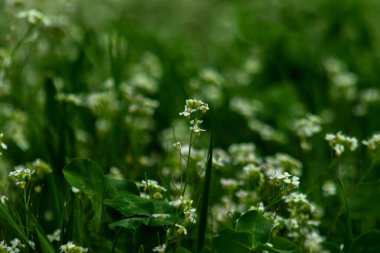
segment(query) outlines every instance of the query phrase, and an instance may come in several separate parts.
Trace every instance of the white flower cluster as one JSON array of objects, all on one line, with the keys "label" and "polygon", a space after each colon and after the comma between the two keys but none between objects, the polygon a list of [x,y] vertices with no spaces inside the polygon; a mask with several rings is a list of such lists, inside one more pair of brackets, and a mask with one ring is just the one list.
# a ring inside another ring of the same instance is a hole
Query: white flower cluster
[{"label": "white flower cluster", "polygon": [[311,150],[311,144],[306,140],[311,137],[315,134],[320,132],[322,130],[321,125],[321,118],[315,115],[309,114],[303,118],[295,121],[293,125],[294,130],[297,136],[300,137],[301,141],[301,146],[303,150]]},{"label": "white flower cluster", "polygon": [[255,115],[263,110],[263,105],[260,101],[256,100],[248,100],[244,98],[238,97],[236,96],[231,99],[229,106],[231,110],[236,112],[248,119],[254,117]]},{"label": "white flower cluster", "polygon": [[362,144],[366,146],[370,149],[372,150],[376,150],[380,145],[380,134],[378,133],[376,134],[374,134],[370,139],[362,141]]},{"label": "white flower cluster", "polygon": [[203,82],[212,84],[220,87],[224,80],[222,76],[215,70],[211,68],[206,68],[201,71],[199,75],[200,75],[200,77]]},{"label": "white flower cluster", "polygon": [[239,186],[239,182],[234,179],[230,178],[222,178],[221,177],[220,182],[222,186],[222,188],[224,188],[228,190],[234,190]]},{"label": "white flower cluster", "polygon": [[[0,133],[0,150],[2,149],[6,150],[7,149],[7,145],[3,142],[3,135],[4,137],[3,133]],[[0,151],[0,155],[2,155],[1,151]]]},{"label": "white flower cluster", "polygon": [[17,16],[18,18],[28,20],[26,21],[32,25],[40,24],[47,25],[51,24],[50,23],[50,20],[43,14],[37,10],[33,9],[29,9],[31,10],[22,11],[17,14]]},{"label": "white flower cluster", "polygon": [[266,175],[270,176],[276,172],[280,170],[281,171],[287,171],[291,174],[293,175],[300,176],[302,172],[302,167],[303,167],[301,162],[287,154],[281,153],[277,153],[273,156],[269,156],[265,158],[265,162],[261,165],[262,167],[265,171]]},{"label": "white flower cluster", "polygon": [[169,204],[175,207],[180,210],[182,210],[185,216],[185,224],[186,222],[195,223],[196,221],[196,209],[194,208],[192,208],[193,200],[187,199],[182,196],[179,199],[169,202]]},{"label": "white flower cluster", "polygon": [[331,148],[333,148],[337,156],[341,156],[345,149],[345,147],[347,147],[352,151],[356,150],[358,146],[358,142],[356,138],[347,136],[342,134],[343,133],[339,132],[336,134],[327,134],[325,138],[328,142]]},{"label": "white flower cluster", "polygon": [[87,248],[83,248],[74,244],[73,242],[69,241],[67,244],[63,245],[60,246],[60,252],[63,253],[79,253],[88,252],[88,250]]},{"label": "white flower cluster", "polygon": [[10,245],[9,245],[3,240],[4,241],[0,241],[0,252],[9,253],[17,253],[22,252],[19,250],[25,248],[25,246],[17,237],[10,242]]},{"label": "white flower cluster", "polygon": [[25,187],[27,183],[31,178],[35,171],[25,167],[19,167],[14,171],[10,172],[9,175],[10,177],[14,177],[16,180],[16,185],[22,189],[25,189]]},{"label": "white flower cluster", "polygon": [[215,148],[213,151],[213,156],[212,160],[213,168],[217,169],[225,167],[226,165],[230,163],[230,158],[228,154],[222,149],[218,148]]},{"label": "white flower cluster", "polygon": [[348,101],[353,101],[357,96],[357,86],[358,78],[356,74],[348,71],[344,63],[336,59],[331,58],[325,61],[325,67],[329,75],[329,78],[331,82],[330,94],[333,99],[338,99],[342,98]]},{"label": "white flower cluster", "polygon": [[200,124],[204,121],[200,120],[200,119],[204,113],[205,114],[209,109],[208,104],[200,100],[194,99],[187,99],[186,101],[185,110],[178,115],[183,116],[188,118],[191,125],[190,130],[199,135],[200,133],[205,131],[204,129],[200,128]]},{"label": "white flower cluster", "polygon": [[137,184],[140,188],[142,191],[142,196],[150,199],[151,195],[153,199],[162,199],[164,198],[162,194],[162,193],[167,191],[167,189],[162,186],[158,184],[158,182],[154,180],[149,179],[147,180],[142,180],[140,184],[140,182],[137,182]]},{"label": "white flower cluster", "polygon": [[254,152],[256,148],[256,146],[252,143],[242,143],[240,144],[233,144],[229,147],[228,151],[231,157],[232,161],[232,163],[236,165],[238,164],[243,165],[250,164],[257,164],[259,161],[258,157],[256,156]]},{"label": "white flower cluster", "polygon": [[285,203],[292,204],[302,204],[309,205],[309,203],[305,194],[297,192],[292,192],[292,193],[283,197]]},{"label": "white flower cluster", "polygon": [[261,169],[260,167],[253,164],[248,164],[243,167],[243,175],[246,176],[250,177],[255,176],[260,176],[261,174]]},{"label": "white flower cluster", "polygon": [[269,177],[272,183],[281,185],[282,184],[286,186],[287,187],[293,188],[297,188],[299,185],[300,184],[299,177],[295,176],[292,175],[287,172],[284,172],[276,171],[274,174]]}]

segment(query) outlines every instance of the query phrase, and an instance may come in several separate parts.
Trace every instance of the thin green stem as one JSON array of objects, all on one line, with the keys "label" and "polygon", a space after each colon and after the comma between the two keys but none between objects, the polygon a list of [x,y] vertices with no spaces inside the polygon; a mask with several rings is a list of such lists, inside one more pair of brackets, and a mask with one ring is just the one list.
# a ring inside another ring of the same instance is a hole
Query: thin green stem
[{"label": "thin green stem", "polygon": [[197,252],[201,251],[204,245],[206,231],[208,212],[209,200],[209,196],[211,185],[212,166],[213,150],[213,132],[212,130],[211,134],[207,161],[205,175],[204,189],[203,190],[200,215],[198,233],[197,248]]},{"label": "thin green stem", "polygon": [[186,181],[181,195],[184,196],[187,186],[189,179],[189,172],[190,164],[190,160],[192,145],[193,131],[191,131],[189,143],[189,147],[186,167]]},{"label": "thin green stem", "polygon": [[344,185],[340,177],[339,172],[339,163],[336,164],[338,165],[333,167],[335,167],[335,177],[341,193],[341,197],[345,208],[345,212],[346,220],[347,231],[345,235],[345,243],[344,247],[345,251],[350,247],[353,240],[353,234],[351,218],[348,203],[347,196]]}]

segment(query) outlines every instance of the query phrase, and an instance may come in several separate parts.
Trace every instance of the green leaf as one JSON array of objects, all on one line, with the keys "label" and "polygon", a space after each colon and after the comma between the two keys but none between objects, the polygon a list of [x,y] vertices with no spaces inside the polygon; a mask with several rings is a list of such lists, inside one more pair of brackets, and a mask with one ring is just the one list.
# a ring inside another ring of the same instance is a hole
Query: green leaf
[{"label": "green leaf", "polygon": [[199,218],[197,247],[197,251],[200,252],[204,245],[206,234],[207,220],[209,212],[208,211],[211,182],[212,167],[213,151],[213,131],[211,131],[211,134],[207,160],[205,174],[204,185],[202,195],[200,213]]},{"label": "green leaf", "polygon": [[126,179],[122,180],[113,179],[108,177],[106,177],[106,179],[108,182],[109,187],[110,185],[111,195],[114,197],[118,195],[129,193],[139,196],[141,194],[140,193],[136,184],[131,180]]},{"label": "green leaf", "polygon": [[114,229],[117,227],[121,227],[133,230],[136,230],[139,226],[144,225],[148,225],[149,223],[150,218],[148,217],[133,217],[131,218],[123,219],[116,222],[111,223],[109,226],[110,229]]},{"label": "green leaf", "polygon": [[174,252],[177,253],[190,253],[192,252],[187,249],[182,247],[180,247]]},{"label": "green leaf", "polygon": [[272,247],[266,245],[262,245],[262,248],[269,252],[278,253],[295,253],[300,252],[300,251],[297,245],[287,239],[280,237],[273,237],[270,242],[272,245]]},{"label": "green leaf", "polygon": [[374,230],[362,234],[360,235],[354,240],[349,252],[352,253],[376,253],[380,252],[380,231],[378,230]]},{"label": "green leaf", "polygon": [[73,187],[78,189],[89,196],[101,197],[98,195],[104,196],[106,190],[107,184],[102,171],[98,164],[91,160],[87,159],[74,159],[64,167],[63,172],[65,178],[68,183]]},{"label": "green leaf", "polygon": [[111,199],[105,199],[104,202],[105,205],[113,208],[126,217],[129,217],[137,215],[150,216],[154,213],[154,205],[152,201],[135,195],[129,194],[124,194]]},{"label": "green leaf", "polygon": [[40,244],[41,249],[43,253],[54,253],[55,251],[52,245],[46,236],[42,231],[40,227],[36,227],[36,231]]},{"label": "green leaf", "polygon": [[260,245],[265,243],[269,240],[273,226],[267,219],[255,210],[251,210],[243,214],[238,220],[236,226],[236,231],[241,232],[248,232],[251,236],[252,244],[252,248],[255,248]]},{"label": "green leaf", "polygon": [[223,229],[215,239],[213,244],[216,250],[216,252],[221,253],[232,253],[230,252],[239,253],[248,253],[251,251],[252,239],[251,235],[249,233],[245,232],[238,232],[234,231],[231,229]]},{"label": "green leaf", "polygon": [[107,199],[103,201],[105,205],[113,208],[126,217],[137,216],[135,215],[146,216],[150,216],[154,214],[163,214],[176,215],[176,208],[168,204],[168,202],[159,200],[150,199],[142,198],[142,197],[130,194],[124,194],[116,197],[112,199]]},{"label": "green leaf", "polygon": [[103,199],[104,199],[108,189],[108,181],[106,181],[102,171],[99,165],[93,161],[88,159],[74,159],[64,167],[63,172],[64,176],[66,180],[71,186],[76,188],[83,192],[84,194],[88,195],[91,201],[93,208],[95,214],[89,224],[89,229],[92,231],[100,231],[101,225],[102,214],[103,206]]},{"label": "green leaf", "polygon": [[1,202],[0,200],[0,217],[2,217],[13,229],[17,235],[27,243],[29,247],[31,246],[29,242],[29,240],[21,226],[18,225],[13,218],[9,213]]}]

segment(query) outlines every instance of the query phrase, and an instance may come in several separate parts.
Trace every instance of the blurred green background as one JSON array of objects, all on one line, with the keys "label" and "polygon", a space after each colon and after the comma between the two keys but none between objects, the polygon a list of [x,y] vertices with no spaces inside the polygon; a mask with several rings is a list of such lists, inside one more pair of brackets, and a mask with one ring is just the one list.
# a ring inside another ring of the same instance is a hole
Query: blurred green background
[{"label": "blurred green background", "polygon": [[[134,179],[142,179],[146,173],[154,178],[165,163],[162,158],[173,142],[173,127],[177,132],[184,128],[178,113],[183,110],[185,99],[193,97],[208,101],[213,115],[205,118],[206,129],[214,129],[216,147],[227,148],[233,143],[254,142],[263,156],[284,152],[300,160],[305,165],[300,187],[315,201],[323,205],[322,194],[315,188],[331,176],[331,153],[324,139],[324,133],[341,131],[360,140],[368,138],[380,129],[380,77],[377,71],[380,66],[380,2],[373,0],[313,0],[219,1],[161,0],[144,1],[132,0],[34,1],[0,0],[0,132],[4,133],[8,147],[1,160],[1,177],[6,178],[8,168],[40,158],[48,162],[59,173],[69,158],[88,157],[100,163],[108,173],[111,166],[119,167],[125,176]],[[380,167],[363,148],[346,156],[342,164],[348,189],[356,233],[380,226],[379,183]],[[313,139],[313,152],[304,154],[292,127],[292,122],[308,113],[319,115],[323,122],[323,132]],[[334,203],[327,203],[323,229],[330,232],[329,224],[334,222]],[[358,178],[372,161],[375,167],[367,184],[357,184]],[[55,185],[62,181],[62,175],[56,172]],[[199,146],[207,146],[207,137],[199,141]],[[32,8],[37,12],[24,12]]]}]

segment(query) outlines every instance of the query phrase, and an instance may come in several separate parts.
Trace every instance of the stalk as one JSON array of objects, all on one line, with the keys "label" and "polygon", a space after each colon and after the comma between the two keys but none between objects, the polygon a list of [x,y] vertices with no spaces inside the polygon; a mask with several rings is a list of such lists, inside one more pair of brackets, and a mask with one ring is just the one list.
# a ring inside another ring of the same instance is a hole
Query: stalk
[{"label": "stalk", "polygon": [[205,180],[203,192],[201,202],[201,206],[199,224],[198,233],[197,248],[197,252],[201,251],[204,245],[206,230],[208,212],[209,200],[209,196],[211,181],[212,166],[213,148],[213,131],[211,131],[210,143],[209,145],[208,156],[205,173]]}]

